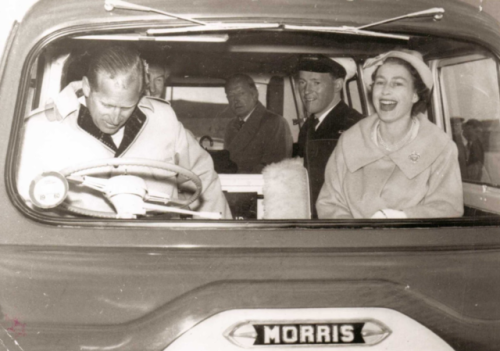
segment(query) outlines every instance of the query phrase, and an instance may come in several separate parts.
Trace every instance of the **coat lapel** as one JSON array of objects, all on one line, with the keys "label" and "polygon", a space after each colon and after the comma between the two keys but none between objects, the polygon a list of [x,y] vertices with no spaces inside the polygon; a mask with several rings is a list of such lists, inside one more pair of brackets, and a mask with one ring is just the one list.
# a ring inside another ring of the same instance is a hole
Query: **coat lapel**
[{"label": "coat lapel", "polygon": [[115,157],[120,157],[134,141],[140,133],[147,119],[145,114],[137,107],[124,125],[124,135],[120,145],[117,149],[112,139],[111,135],[102,132],[94,123],[87,107],[81,104],[80,108],[77,123],[82,129],[109,148],[115,152]]},{"label": "coat lapel", "polygon": [[351,125],[347,126],[345,119],[347,105],[341,100],[330,112],[325,118],[312,135],[312,139],[338,139],[339,135],[339,132],[343,132],[343,131],[348,129]]},{"label": "coat lapel", "polygon": [[129,118],[125,126],[124,135],[121,143],[119,147],[116,152],[115,157],[117,157],[125,153],[131,144],[136,140],[147,120],[146,115],[137,107]]},{"label": "coat lapel", "polygon": [[418,133],[415,139],[397,151],[385,154],[373,141],[371,135],[378,116],[375,114],[360,122],[346,134],[342,141],[342,147],[347,166],[350,172],[354,172],[361,168],[386,156],[390,158],[406,176],[407,178],[412,179],[430,166],[435,160],[449,141],[447,135],[443,133],[423,115],[417,115],[420,125]]},{"label": "coat lapel", "polygon": [[396,152],[390,154],[389,156],[393,161],[410,180],[429,167],[441,153],[450,140],[448,136],[440,131],[437,126],[428,121],[422,114],[419,119],[420,123],[419,131],[416,138]]},{"label": "coat lapel", "polygon": [[378,118],[379,117],[375,114],[362,120],[352,128],[346,132],[341,140],[342,148],[347,167],[351,173],[352,173],[363,167],[384,157],[385,155],[372,140],[371,136],[371,132]]},{"label": "coat lapel", "polygon": [[[250,116],[233,138],[230,144],[227,148],[232,154],[237,153],[242,150],[253,140],[255,135],[259,129],[261,124],[262,119],[266,110],[264,106],[259,102],[258,102],[256,107]],[[234,128],[235,120],[230,123],[230,128]]]}]

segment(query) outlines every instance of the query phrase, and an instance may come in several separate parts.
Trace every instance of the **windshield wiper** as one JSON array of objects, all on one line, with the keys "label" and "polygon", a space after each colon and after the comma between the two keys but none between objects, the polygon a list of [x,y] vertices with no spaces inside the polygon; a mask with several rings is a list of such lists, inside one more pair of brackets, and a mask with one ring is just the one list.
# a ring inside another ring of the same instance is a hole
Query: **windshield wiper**
[{"label": "windshield wiper", "polygon": [[150,12],[157,13],[172,18],[182,19],[182,20],[201,25],[205,25],[207,23],[187,17],[181,16],[167,12],[148,7],[134,4],[119,0],[105,0],[104,7],[106,11],[110,12],[115,9],[134,10],[132,11]]},{"label": "windshield wiper", "polygon": [[195,32],[203,32],[226,31],[251,30],[254,29],[275,29],[280,27],[280,23],[208,23],[203,26],[197,26],[178,28],[172,28],[150,29],[145,32],[149,35],[157,35],[178,33]]},{"label": "windshield wiper", "polygon": [[219,34],[197,35],[186,35],[164,36],[150,36],[144,35],[140,33],[124,33],[120,34],[105,34],[74,36],[73,39],[84,40],[106,40],[129,41],[173,42],[208,42],[221,43],[226,42],[229,38],[229,34]]},{"label": "windshield wiper", "polygon": [[293,30],[304,31],[319,32],[332,33],[347,34],[356,35],[377,37],[382,38],[387,38],[403,40],[409,40],[410,37],[406,35],[392,34],[371,31],[361,30],[355,27],[345,26],[336,27],[330,26],[311,26],[289,25],[284,25],[284,30]]},{"label": "windshield wiper", "polygon": [[442,8],[433,8],[426,10],[412,13],[380,21],[357,27],[347,26],[333,27],[335,26],[309,26],[285,25],[283,29],[310,31],[315,31],[333,33],[347,34],[367,36],[379,37],[405,40],[409,40],[410,36],[405,35],[386,33],[371,31],[365,29],[383,24],[397,21],[410,18],[433,17],[434,20],[440,20],[443,18],[445,10]]},{"label": "windshield wiper", "polygon": [[431,17],[432,15],[433,20],[437,21],[441,20],[444,16],[445,10],[442,8],[432,8],[429,9],[400,16],[388,19],[357,27],[356,29],[360,30],[388,23],[402,20],[412,18]]},{"label": "windshield wiper", "polygon": [[146,12],[151,12],[161,14],[171,18],[181,19],[195,25],[184,27],[150,29],[146,31],[147,35],[153,36],[169,34],[206,32],[229,31],[260,29],[275,29],[282,28],[286,30],[312,31],[334,33],[358,35],[397,39],[402,40],[409,40],[409,36],[405,35],[367,31],[366,29],[372,27],[409,18],[433,17],[436,21],[442,19],[445,11],[443,8],[433,8],[396,17],[372,23],[357,27],[347,26],[333,27],[335,26],[316,26],[284,25],[277,23],[209,23],[144,6],[138,5],[120,0],[105,0],[104,8],[108,11],[112,11],[115,9],[121,9]]},{"label": "windshield wiper", "polygon": [[151,8],[119,0],[105,0],[105,4],[104,7],[106,11],[112,11],[115,9],[120,9],[145,12],[151,12],[161,14],[171,18],[181,19],[197,25],[193,26],[157,29],[152,29],[145,31],[149,35],[158,35],[182,33],[209,32],[224,31],[233,31],[255,29],[272,29],[279,28],[281,24],[275,23],[235,23],[231,24],[225,23],[208,23],[190,18]]}]

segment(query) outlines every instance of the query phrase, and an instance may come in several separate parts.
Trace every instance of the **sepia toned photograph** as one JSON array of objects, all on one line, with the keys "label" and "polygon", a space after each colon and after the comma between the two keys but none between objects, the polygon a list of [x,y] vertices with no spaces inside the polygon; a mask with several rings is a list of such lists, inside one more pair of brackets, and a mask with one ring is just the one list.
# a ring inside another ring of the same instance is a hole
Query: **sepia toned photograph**
[{"label": "sepia toned photograph", "polygon": [[336,351],[495,351],[500,350],[500,2],[493,0],[47,0],[7,0],[0,16],[0,80],[2,185],[0,207],[0,351]]}]

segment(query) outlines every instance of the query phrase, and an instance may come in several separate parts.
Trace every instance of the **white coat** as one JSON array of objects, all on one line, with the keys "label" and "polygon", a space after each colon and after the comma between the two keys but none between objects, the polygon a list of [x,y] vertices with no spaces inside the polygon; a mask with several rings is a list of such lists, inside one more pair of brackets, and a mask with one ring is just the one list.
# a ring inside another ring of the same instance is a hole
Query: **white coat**
[{"label": "white coat", "polygon": [[[91,161],[115,157],[115,151],[81,128],[77,122],[80,106],[84,99],[76,97],[73,82],[57,96],[52,106],[36,112],[27,117],[18,178],[18,190],[23,197],[28,200],[30,182],[40,173],[50,171],[59,171],[67,167]],[[191,171],[200,177],[203,187],[200,201],[190,207],[195,210],[217,212],[221,212],[224,218],[231,218],[231,213],[221,189],[220,181],[214,169],[210,155],[198,145],[196,141],[177,119],[175,113],[166,101],[143,96],[137,107],[146,117],[141,129],[127,148],[117,157],[126,158],[140,158],[176,164]],[[113,213],[111,205],[101,194],[90,190],[70,191],[69,201],[76,206]],[[159,178],[157,172],[153,175],[149,169],[145,174],[147,186],[177,197],[177,186],[175,176],[169,179]]]},{"label": "white coat", "polygon": [[376,145],[372,139],[373,128],[379,117],[375,114],[360,121],[342,135],[337,147],[328,161],[325,173],[325,180],[316,204],[319,218],[371,218],[378,210],[389,209],[403,211],[408,218],[455,217],[463,215],[463,195],[457,148],[453,141],[442,131],[422,115],[415,117],[419,119],[420,125],[417,135],[412,141],[398,150],[391,152],[384,151]]}]

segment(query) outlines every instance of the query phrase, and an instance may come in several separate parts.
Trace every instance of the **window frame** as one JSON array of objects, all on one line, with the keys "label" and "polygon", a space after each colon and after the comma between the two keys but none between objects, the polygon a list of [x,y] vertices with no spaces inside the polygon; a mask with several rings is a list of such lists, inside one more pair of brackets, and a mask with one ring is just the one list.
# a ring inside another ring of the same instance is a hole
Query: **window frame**
[{"label": "window frame", "polygon": [[[184,230],[188,228],[195,229],[237,230],[286,229],[351,229],[358,230],[364,228],[374,229],[379,228],[431,228],[437,225],[441,227],[462,227],[477,226],[477,218],[442,218],[391,220],[390,221],[366,219],[299,220],[259,220],[251,221],[225,220],[221,221],[199,220],[194,221],[184,220],[159,220],[154,218],[137,220],[86,218],[72,218],[50,217],[40,211],[31,209],[26,205],[17,191],[16,178],[17,169],[16,164],[19,159],[21,147],[21,132],[25,116],[24,112],[28,103],[30,71],[34,63],[48,45],[59,38],[77,34],[83,29],[72,29],[57,31],[39,41],[31,50],[27,56],[23,66],[17,98],[17,102],[10,137],[5,168],[5,182],[8,194],[17,209],[30,219],[43,224],[61,228],[128,228],[173,229]],[[500,225],[500,217],[490,218],[483,223],[490,225]],[[363,84],[360,92],[366,93]],[[358,75],[358,79],[363,80],[362,75]],[[85,27],[85,30],[96,29]]]},{"label": "window frame", "polygon": [[[500,88],[500,79],[499,62],[497,57],[484,53],[475,53],[449,58],[433,60],[430,64],[435,80],[435,85],[433,93],[433,101],[436,124],[439,126],[451,137],[452,133],[451,126],[450,114],[448,110],[448,104],[446,96],[445,85],[443,81],[444,78],[440,71],[444,67],[482,60],[491,58],[496,62],[497,72],[497,80]],[[466,179],[462,179],[464,195],[464,205],[472,209],[494,214],[500,215],[500,185],[490,184]]]}]

